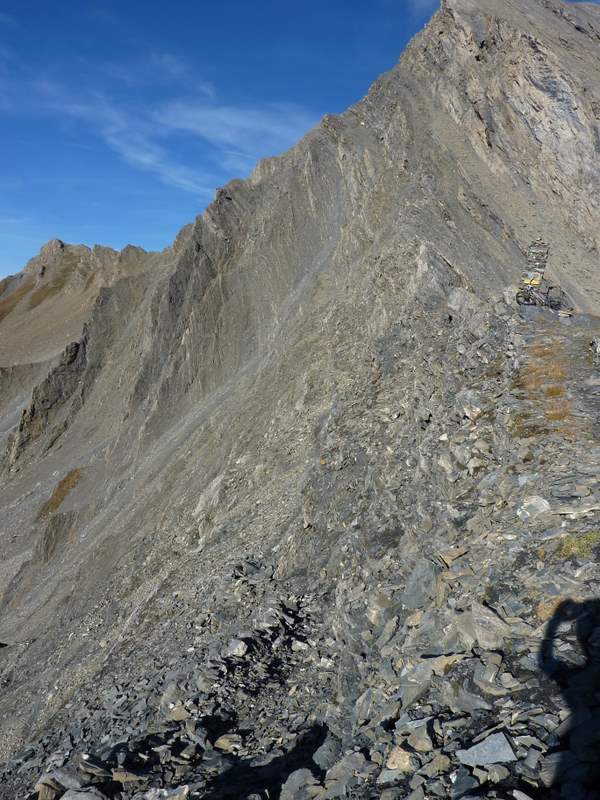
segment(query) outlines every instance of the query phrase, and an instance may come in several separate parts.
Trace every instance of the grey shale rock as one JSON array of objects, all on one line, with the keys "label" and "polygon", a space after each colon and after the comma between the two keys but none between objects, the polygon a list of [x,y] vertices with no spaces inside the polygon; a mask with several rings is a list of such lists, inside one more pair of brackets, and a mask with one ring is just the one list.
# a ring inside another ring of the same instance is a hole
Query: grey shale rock
[{"label": "grey shale rock", "polygon": [[509,763],[517,760],[515,755],[506,737],[503,733],[494,733],[483,741],[466,750],[457,750],[456,756],[462,764],[473,767]]},{"label": "grey shale rock", "polygon": [[[340,116],[328,115],[289,152],[260,163],[250,178],[219,189],[212,204],[161,254],[50,242],[19,274],[0,282],[0,797],[14,800],[241,798],[455,798],[596,800],[600,784],[597,751],[600,740],[600,363],[589,343],[600,340],[598,249],[600,245],[600,7],[549,0],[445,0],[431,21],[361,101]],[[546,278],[567,294],[571,311],[519,306],[515,299],[531,246],[540,236],[550,247]]]}]

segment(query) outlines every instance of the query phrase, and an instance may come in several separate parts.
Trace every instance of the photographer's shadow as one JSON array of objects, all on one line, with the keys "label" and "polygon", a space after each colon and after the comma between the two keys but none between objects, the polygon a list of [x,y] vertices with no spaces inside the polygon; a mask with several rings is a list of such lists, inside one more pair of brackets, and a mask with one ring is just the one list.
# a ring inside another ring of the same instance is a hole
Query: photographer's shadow
[{"label": "photographer's shadow", "polygon": [[[560,743],[545,759],[545,770],[551,787],[548,799],[573,800],[600,800],[600,600],[581,602],[567,600],[559,606],[547,627],[540,654],[540,667],[559,687],[571,713],[558,729]],[[571,630],[574,626],[579,652],[566,648],[559,635],[563,626]]]}]

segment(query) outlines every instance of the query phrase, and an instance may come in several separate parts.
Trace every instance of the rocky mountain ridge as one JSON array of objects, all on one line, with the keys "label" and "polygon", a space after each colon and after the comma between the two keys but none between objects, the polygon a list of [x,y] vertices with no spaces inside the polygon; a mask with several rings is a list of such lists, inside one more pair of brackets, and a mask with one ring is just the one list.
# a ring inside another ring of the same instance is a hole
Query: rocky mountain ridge
[{"label": "rocky mountain ridge", "polygon": [[[113,797],[510,797],[593,797],[596,702],[582,686],[596,675],[582,656],[596,626],[597,471],[596,364],[589,348],[597,303],[599,14],[597,8],[542,0],[450,0],[364,100],[340,117],[328,117],[287,154],[261,163],[249,181],[228,184],[205,213],[163,254],[91,252],[54,243],[0,294],[2,304],[33,276],[53,287],[66,251],[81,265],[44,303],[64,302],[83,333],[56,329],[49,358],[23,358],[37,346],[21,334],[37,311],[23,293],[0,321],[3,353],[15,352],[0,373],[0,430],[3,435],[1,613],[3,797]],[[551,271],[578,305],[570,321],[544,312],[521,314],[513,301],[527,246],[539,234],[552,243]],[[549,620],[560,636],[558,656],[547,633]]]}]

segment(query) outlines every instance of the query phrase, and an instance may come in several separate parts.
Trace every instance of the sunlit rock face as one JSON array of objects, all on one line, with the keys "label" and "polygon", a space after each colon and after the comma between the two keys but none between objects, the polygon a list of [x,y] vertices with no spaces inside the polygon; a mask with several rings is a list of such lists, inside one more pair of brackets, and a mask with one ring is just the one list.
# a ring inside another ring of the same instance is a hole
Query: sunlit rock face
[{"label": "sunlit rock face", "polygon": [[[328,116],[287,154],[260,163],[249,180],[220,188],[212,205],[161,254],[49,242],[21,273],[0,283],[0,648],[1,797],[78,797],[373,797],[546,796],[592,797],[594,731],[567,737],[571,710],[597,711],[584,686],[592,681],[598,571],[598,363],[590,349],[599,299],[600,8],[545,0],[448,0],[390,72],[378,79],[364,99],[341,116]],[[514,300],[530,242],[540,236],[551,246],[547,272],[574,302],[574,316],[518,308]]]}]

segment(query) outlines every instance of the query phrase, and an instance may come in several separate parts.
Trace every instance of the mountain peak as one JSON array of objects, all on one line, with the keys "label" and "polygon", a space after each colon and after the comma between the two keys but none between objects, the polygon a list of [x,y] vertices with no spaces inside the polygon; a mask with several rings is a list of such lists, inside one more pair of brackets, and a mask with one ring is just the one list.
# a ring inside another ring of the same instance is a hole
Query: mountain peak
[{"label": "mountain peak", "polygon": [[65,243],[59,239],[55,238],[50,240],[40,248],[40,255],[44,257],[54,257],[64,249]]}]

